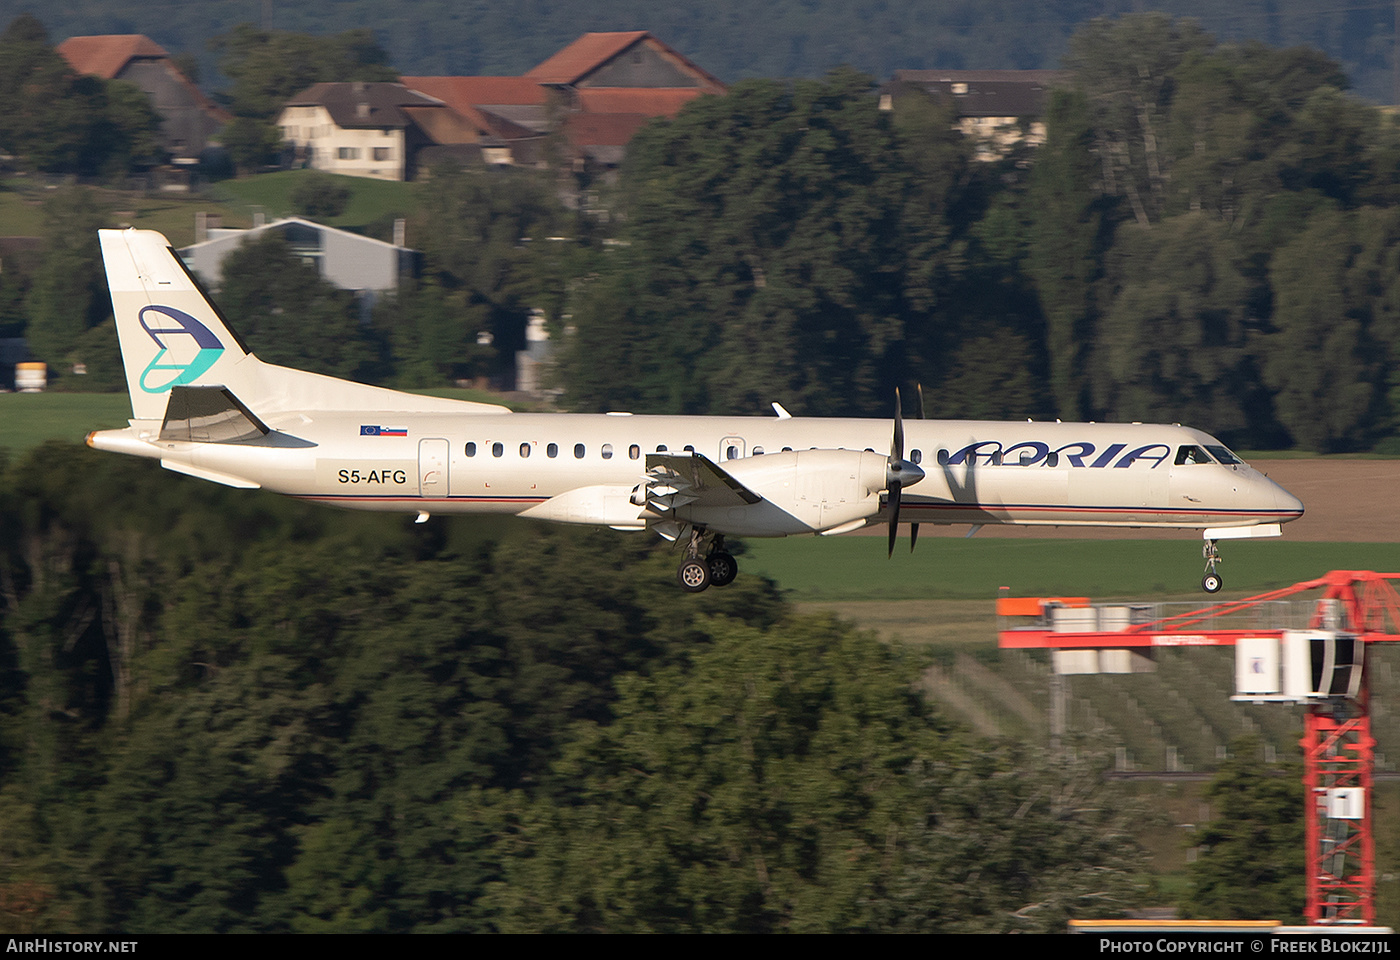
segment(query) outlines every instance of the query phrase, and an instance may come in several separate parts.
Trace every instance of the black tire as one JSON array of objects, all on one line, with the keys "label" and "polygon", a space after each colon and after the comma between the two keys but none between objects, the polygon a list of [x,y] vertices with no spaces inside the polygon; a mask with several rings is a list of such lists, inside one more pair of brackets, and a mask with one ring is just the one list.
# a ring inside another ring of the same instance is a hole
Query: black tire
[{"label": "black tire", "polygon": [[1223,585],[1223,580],[1218,574],[1208,573],[1203,578],[1201,584],[1204,591],[1209,594],[1214,594],[1219,592]]},{"label": "black tire", "polygon": [[707,559],[710,577],[710,585],[718,587],[725,586],[733,582],[738,573],[737,560],[730,554],[722,551],[711,554]]},{"label": "black tire", "polygon": [[677,580],[684,591],[691,593],[700,593],[709,587],[711,582],[711,576],[708,564],[699,560],[689,559],[682,562],[677,571]]}]

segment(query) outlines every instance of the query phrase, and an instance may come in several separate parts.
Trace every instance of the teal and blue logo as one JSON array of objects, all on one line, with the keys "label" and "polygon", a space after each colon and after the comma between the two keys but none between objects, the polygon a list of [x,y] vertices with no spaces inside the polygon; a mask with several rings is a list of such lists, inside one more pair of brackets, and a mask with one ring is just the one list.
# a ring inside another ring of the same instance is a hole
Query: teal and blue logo
[{"label": "teal and blue logo", "polygon": [[[216,336],[198,320],[184,312],[169,306],[152,305],[142,309],[137,319],[159,349],[139,378],[140,389],[148,393],[157,394],[169,391],[172,387],[194,382],[218,360],[225,348]],[[148,314],[153,315],[148,322]]]}]

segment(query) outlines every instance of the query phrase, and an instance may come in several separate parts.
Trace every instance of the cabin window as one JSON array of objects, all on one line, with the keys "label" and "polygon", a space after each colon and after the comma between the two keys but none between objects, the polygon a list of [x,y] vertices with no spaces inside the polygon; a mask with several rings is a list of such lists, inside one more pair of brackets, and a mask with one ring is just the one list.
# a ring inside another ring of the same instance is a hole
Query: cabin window
[{"label": "cabin window", "polygon": [[1244,462],[1222,445],[1213,445],[1207,444],[1206,449],[1222,464],[1228,465],[1241,464]]},{"label": "cabin window", "polygon": [[574,455],[576,459],[582,459],[585,455],[585,445],[582,443],[577,443],[574,447]]},{"label": "cabin window", "polygon": [[499,442],[495,442],[492,446],[492,456],[498,458],[503,455],[503,443]]},{"label": "cabin window", "polygon": [[467,442],[465,446],[465,455],[468,457],[475,457],[477,450],[477,446],[475,442]]},{"label": "cabin window", "polygon": [[949,452],[945,449],[938,449],[936,456],[937,463],[941,466],[947,466],[949,462]]},{"label": "cabin window", "polygon": [[656,448],[656,452],[668,452],[668,448],[666,444],[658,444]]},{"label": "cabin window", "polygon": [[601,455],[603,459],[607,460],[612,458],[613,454],[613,446],[609,443],[604,443],[601,449]]},{"label": "cabin window", "polygon": [[990,462],[993,465],[1001,466],[1003,462],[1003,454],[1001,450],[996,450],[991,456]]},{"label": "cabin window", "polygon": [[556,458],[559,451],[558,443],[548,443],[546,450],[547,457],[552,458]]},{"label": "cabin window", "polygon": [[922,460],[922,453],[920,449],[916,448],[910,451],[910,460],[915,464],[921,464]]},{"label": "cabin window", "polygon": [[1021,452],[1019,460],[1019,465],[1024,466],[1032,465],[1037,458],[1036,452],[1030,449],[1026,449]]},{"label": "cabin window", "polygon": [[793,452],[793,448],[789,446],[782,447],[782,452]]},{"label": "cabin window", "polygon": [[754,456],[759,456],[764,454],[764,448],[761,446],[753,446],[752,452]]},{"label": "cabin window", "polygon": [[1193,445],[1183,445],[1178,448],[1175,458],[1174,465],[1181,465],[1211,463],[1211,459],[1200,447]]},{"label": "cabin window", "polygon": [[731,444],[726,447],[725,458],[726,460],[738,458],[738,450],[736,446]]},{"label": "cabin window", "polygon": [[520,444],[519,453],[521,458],[528,458],[531,453],[531,444],[528,442],[524,442]]},{"label": "cabin window", "polygon": [[636,444],[629,445],[629,459],[636,460],[640,458],[640,447]]},{"label": "cabin window", "polygon": [[684,452],[694,453],[695,449],[693,445],[688,444],[683,447]]},{"label": "cabin window", "polygon": [[1045,461],[1045,465],[1053,468],[1058,466],[1059,460],[1058,452],[1051,452],[1046,455]]}]

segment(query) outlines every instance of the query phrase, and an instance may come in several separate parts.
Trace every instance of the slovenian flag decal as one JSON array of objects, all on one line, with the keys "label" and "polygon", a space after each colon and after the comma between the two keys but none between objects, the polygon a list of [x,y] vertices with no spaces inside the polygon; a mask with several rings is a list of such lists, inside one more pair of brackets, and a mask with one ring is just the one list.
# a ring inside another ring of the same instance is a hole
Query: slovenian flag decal
[{"label": "slovenian flag decal", "polygon": [[399,427],[390,427],[370,425],[361,425],[360,432],[360,436],[399,437],[407,437],[407,428]]}]

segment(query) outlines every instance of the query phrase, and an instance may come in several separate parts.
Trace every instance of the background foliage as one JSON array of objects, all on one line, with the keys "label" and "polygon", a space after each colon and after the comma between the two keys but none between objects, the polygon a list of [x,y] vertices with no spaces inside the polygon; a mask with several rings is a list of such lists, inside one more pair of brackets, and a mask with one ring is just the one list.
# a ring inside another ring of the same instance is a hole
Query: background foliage
[{"label": "background foliage", "polygon": [[[0,491],[0,809],[6,810],[0,901],[9,930],[710,930],[1057,929],[1070,914],[1116,912],[1141,896],[1128,806],[1105,797],[1094,767],[1041,765],[956,730],[913,689],[921,660],[834,620],[794,618],[768,581],[754,575],[679,610],[668,559],[644,539],[532,527],[396,523],[221,490],[73,446],[46,445],[7,469]],[[968,847],[1006,845],[970,902],[952,907]]]}]

